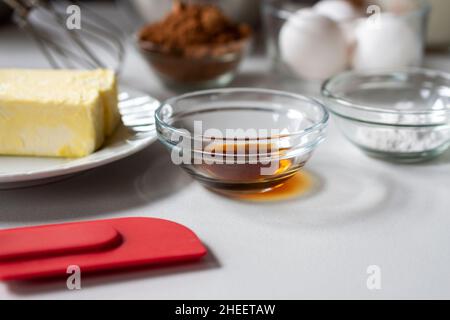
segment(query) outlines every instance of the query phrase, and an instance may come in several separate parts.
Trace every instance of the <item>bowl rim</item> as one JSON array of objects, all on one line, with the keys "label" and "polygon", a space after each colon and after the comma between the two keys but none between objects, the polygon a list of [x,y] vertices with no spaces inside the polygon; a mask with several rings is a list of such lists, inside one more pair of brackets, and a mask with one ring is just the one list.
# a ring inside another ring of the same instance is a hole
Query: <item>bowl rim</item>
[{"label": "bowl rim", "polygon": [[[263,0],[263,10],[269,12],[269,14],[273,15],[280,19],[287,20],[293,15],[294,15],[297,10],[295,11],[278,7],[274,0]],[[418,4],[418,7],[412,10],[409,10],[403,13],[393,13],[396,15],[405,18],[415,16],[425,16],[431,12],[432,6],[429,0],[417,0]],[[304,9],[313,8],[313,6],[309,5],[305,5],[300,7],[300,9]],[[392,13],[394,12],[388,11],[383,11],[383,13]],[[353,21],[353,19],[342,21],[344,22]]]},{"label": "bowl rim", "polygon": [[[141,34],[146,25],[144,25],[134,32],[132,37],[134,45],[143,53],[150,54],[164,58],[187,59],[191,61],[220,62],[227,62],[235,60],[248,51],[252,44],[254,37],[252,33],[247,36],[240,39],[234,40],[227,43],[221,44],[224,48],[225,47],[239,46],[239,50],[231,51],[227,51],[217,55],[208,55],[196,57],[179,55],[175,54],[167,53],[160,50],[157,45],[150,41],[141,39]],[[148,47],[143,46],[143,44],[148,44]]]},{"label": "bowl rim", "polygon": [[[234,88],[223,88],[204,90],[195,91],[172,97],[160,103],[160,105],[155,112],[155,119],[157,126],[161,126],[167,130],[180,136],[192,139],[197,139],[208,138],[207,136],[199,135],[186,134],[184,130],[179,128],[175,128],[162,119],[161,114],[164,107],[180,100],[197,96],[206,95],[218,94],[245,93],[254,93],[283,96],[296,99],[313,104],[323,113],[321,119],[305,129],[293,132],[275,135],[265,138],[268,139],[281,139],[296,136],[306,135],[318,131],[322,130],[327,127],[329,119],[329,112],[323,103],[317,99],[302,95],[279,90],[257,88],[245,87],[236,87]],[[248,139],[233,139],[233,141],[243,141]],[[223,140],[228,140],[224,138]]]},{"label": "bowl rim", "polygon": [[[358,76],[386,76],[419,74],[431,77],[442,77],[450,81],[450,73],[438,70],[415,67],[410,67],[408,68],[380,70],[362,70],[364,71],[352,70],[343,72],[328,79],[322,84],[321,91],[322,97],[330,100],[344,108],[359,111],[364,111],[369,113],[395,115],[429,115],[446,113],[450,114],[450,108],[438,110],[427,109],[423,110],[393,110],[378,108],[352,102],[351,100],[340,97],[331,87],[337,82],[347,79],[352,79]],[[341,114],[331,107],[327,108],[334,114],[344,117],[359,120],[358,117],[352,117]]]}]

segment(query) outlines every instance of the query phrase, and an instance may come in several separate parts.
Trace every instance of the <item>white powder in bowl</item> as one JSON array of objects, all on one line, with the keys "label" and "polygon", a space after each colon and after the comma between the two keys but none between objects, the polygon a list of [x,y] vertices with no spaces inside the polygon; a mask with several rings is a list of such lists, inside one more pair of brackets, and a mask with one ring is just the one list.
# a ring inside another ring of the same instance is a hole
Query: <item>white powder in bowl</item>
[{"label": "white powder in bowl", "polygon": [[374,150],[392,153],[409,153],[430,151],[444,145],[450,141],[449,128],[438,129],[434,128],[394,128],[357,127],[354,138],[355,142],[363,147]]}]

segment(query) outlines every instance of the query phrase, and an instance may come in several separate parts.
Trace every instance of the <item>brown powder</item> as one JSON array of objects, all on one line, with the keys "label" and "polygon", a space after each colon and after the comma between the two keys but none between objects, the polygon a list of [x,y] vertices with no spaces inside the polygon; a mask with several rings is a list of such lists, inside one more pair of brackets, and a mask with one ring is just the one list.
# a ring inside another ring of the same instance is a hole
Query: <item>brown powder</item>
[{"label": "brown powder", "polygon": [[148,49],[188,57],[201,57],[209,55],[219,55],[229,51],[236,50],[236,43],[249,37],[251,32],[249,27],[244,24],[236,24],[232,22],[215,6],[211,5],[187,4],[176,0],[170,13],[161,21],[147,26],[142,29],[139,35],[142,45]]},{"label": "brown powder", "polygon": [[369,4],[367,1],[367,0],[348,0],[348,2],[349,2],[356,8],[361,10],[366,8],[365,7]]}]

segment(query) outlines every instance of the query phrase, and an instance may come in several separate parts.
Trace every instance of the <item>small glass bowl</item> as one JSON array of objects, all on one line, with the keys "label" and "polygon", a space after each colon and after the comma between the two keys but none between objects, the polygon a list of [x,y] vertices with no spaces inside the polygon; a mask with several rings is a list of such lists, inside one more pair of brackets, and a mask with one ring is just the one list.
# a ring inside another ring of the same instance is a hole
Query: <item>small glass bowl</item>
[{"label": "small glass bowl", "polygon": [[324,83],[322,90],[322,94],[330,111],[336,115],[337,124],[348,139],[369,155],[395,161],[406,162],[417,162],[430,159],[439,155],[446,151],[450,143],[450,74],[438,71],[415,68],[411,68],[401,71],[381,72],[347,72],[334,77]]},{"label": "small glass bowl", "polygon": [[196,90],[227,86],[234,78],[240,64],[243,59],[249,52],[251,36],[231,43],[224,44],[221,48],[216,48],[214,54],[205,54],[204,56],[192,57],[180,56],[163,52],[150,42],[141,40],[139,34],[135,38],[138,49],[144,58],[157,74],[162,82],[170,88],[182,91],[187,90]]},{"label": "small glass bowl", "polygon": [[268,191],[281,185],[303,167],[318,144],[324,140],[329,116],[325,108],[318,101],[302,96],[279,91],[260,89],[233,88],[211,90],[194,92],[169,99],[160,106],[155,115],[158,135],[159,139],[171,152],[173,162],[180,165],[191,175],[205,186],[219,192],[231,195],[246,193],[256,193]]}]

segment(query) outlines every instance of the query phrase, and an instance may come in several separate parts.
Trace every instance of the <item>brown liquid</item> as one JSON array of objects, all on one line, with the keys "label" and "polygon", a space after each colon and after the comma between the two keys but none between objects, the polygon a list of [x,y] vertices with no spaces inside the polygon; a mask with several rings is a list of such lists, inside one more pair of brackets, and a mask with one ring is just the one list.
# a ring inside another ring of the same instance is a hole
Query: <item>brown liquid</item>
[{"label": "brown liquid", "polygon": [[310,174],[301,170],[283,183],[276,187],[270,190],[265,192],[253,193],[241,194],[236,196],[235,198],[240,200],[260,202],[271,202],[282,201],[291,199],[299,197],[306,194],[312,188],[313,184],[313,180]]},{"label": "brown liquid", "polygon": [[[232,163],[230,164],[223,163],[205,164],[205,169],[213,176],[221,180],[228,181],[234,181],[240,183],[245,183],[253,181],[267,180],[267,178],[279,176],[288,171],[291,166],[291,161],[288,159],[280,159],[276,169],[271,176],[263,175],[261,171],[262,169],[270,166],[270,164],[263,164],[258,158],[265,154],[270,154],[273,152],[270,145],[263,145],[236,144],[232,145],[226,144],[222,144],[214,147],[211,153],[216,155],[218,154],[225,155],[228,149],[235,156],[231,156]],[[285,150],[276,151],[276,154],[282,153]],[[225,157],[222,161],[226,161]],[[241,163],[237,162],[241,159]]]},{"label": "brown liquid", "polygon": [[[290,179],[298,183],[297,171],[302,167],[304,163],[296,161],[291,158],[283,158],[271,164],[276,165],[270,175],[263,174],[262,170],[272,165],[262,162],[258,159],[266,159],[267,154],[282,156],[287,150],[272,150],[271,146],[266,144],[251,145],[249,144],[221,144],[208,151],[213,155],[224,155],[228,152],[233,151],[232,164],[225,163],[225,157],[221,163],[203,164],[197,166],[195,171],[203,173],[201,177],[196,176],[205,186],[223,194],[231,195],[235,194],[243,199],[252,200],[252,195],[261,194],[268,196],[273,193],[272,198],[281,198],[280,192],[287,193],[295,193],[293,184],[289,184]],[[306,180],[299,185],[305,185]],[[238,163],[238,158],[243,163]],[[278,196],[274,195],[278,191]]]}]

